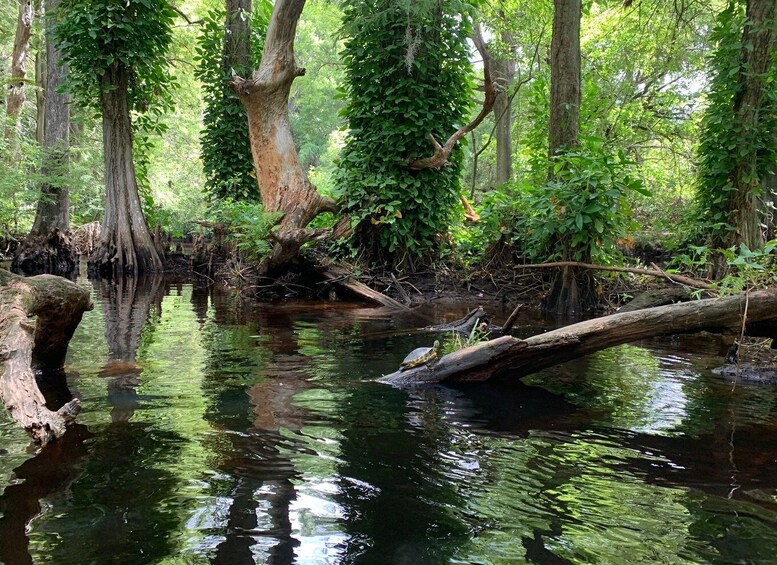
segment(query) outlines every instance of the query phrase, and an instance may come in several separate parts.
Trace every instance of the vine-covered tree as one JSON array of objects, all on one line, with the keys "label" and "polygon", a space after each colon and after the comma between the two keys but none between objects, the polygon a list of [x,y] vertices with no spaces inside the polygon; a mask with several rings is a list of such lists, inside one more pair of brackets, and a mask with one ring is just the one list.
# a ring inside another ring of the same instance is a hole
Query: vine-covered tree
[{"label": "vine-covered tree", "polygon": [[268,0],[253,2],[249,0],[226,0],[226,10],[221,6],[210,11],[204,20],[203,28],[197,46],[198,65],[195,74],[202,83],[205,106],[200,144],[205,178],[205,190],[212,199],[258,200],[250,147],[246,112],[235,92],[228,87],[234,72],[241,76],[247,75],[260,60],[262,47],[272,6]]},{"label": "vine-covered tree", "polygon": [[464,4],[451,0],[409,3],[386,0],[375,2],[348,0],[343,4],[346,41],[343,56],[346,67],[346,91],[348,102],[345,113],[350,131],[341,159],[339,179],[345,206],[355,226],[355,243],[367,251],[367,256],[377,262],[399,263],[407,255],[418,257],[440,247],[440,233],[447,231],[459,201],[462,152],[461,144],[454,146],[445,160],[432,167],[420,166],[419,162],[431,152],[429,137],[446,140],[464,122],[471,104],[471,68],[467,43],[473,29]]},{"label": "vine-covered tree", "polygon": [[69,65],[70,73],[68,83],[78,102],[99,111],[102,116],[103,142],[105,169],[105,210],[99,244],[90,260],[90,267],[102,274],[116,274],[158,271],[162,269],[162,261],[155,245],[142,211],[133,156],[133,131],[132,112],[143,114],[165,99],[171,85],[165,56],[171,41],[171,27],[175,13],[166,0],[128,0],[121,2],[110,0],[62,0],[58,31],[64,62]]},{"label": "vine-covered tree", "polygon": [[[554,161],[558,157],[563,157],[565,151],[571,151],[577,146],[580,126],[581,78],[580,26],[582,14],[581,0],[554,0],[554,13],[550,57],[551,87],[549,127],[549,156],[552,162],[549,174],[552,181],[557,175],[556,165],[564,166],[564,160]],[[581,271],[573,267],[563,267],[554,282],[547,306],[564,315],[577,314],[591,304],[593,282],[590,271]],[[560,234],[557,243],[563,250],[563,258],[570,261],[575,250],[571,241]],[[586,253],[580,260],[590,261],[590,254]]]},{"label": "vine-covered tree", "polygon": [[[720,16],[712,38],[718,42],[711,63],[713,73],[708,106],[704,115],[700,148],[700,184],[697,198],[700,218],[709,234],[712,247],[723,248],[743,244],[753,250],[763,245],[761,200],[767,177],[774,173],[777,160],[777,143],[774,138],[777,127],[777,89],[773,86],[777,76],[777,63],[775,45],[777,41],[777,4],[772,0],[731,0]],[[716,261],[713,276],[724,275],[725,266],[722,261]]]}]

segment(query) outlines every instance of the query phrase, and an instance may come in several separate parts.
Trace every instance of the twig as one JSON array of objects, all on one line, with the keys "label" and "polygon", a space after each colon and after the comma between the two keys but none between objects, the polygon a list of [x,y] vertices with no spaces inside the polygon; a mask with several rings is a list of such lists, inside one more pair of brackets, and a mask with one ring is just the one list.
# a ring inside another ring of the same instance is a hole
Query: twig
[{"label": "twig", "polygon": [[501,329],[502,333],[505,334],[509,333],[515,323],[518,319],[520,311],[524,304],[518,304],[514,309],[507,319],[503,325]]},{"label": "twig", "polygon": [[713,285],[707,282],[680,275],[671,274],[658,270],[601,265],[571,261],[561,261],[537,264],[514,265],[514,269],[548,268],[575,267],[594,270],[621,272],[651,276],[670,279],[672,281],[692,287],[708,290],[714,289]]}]

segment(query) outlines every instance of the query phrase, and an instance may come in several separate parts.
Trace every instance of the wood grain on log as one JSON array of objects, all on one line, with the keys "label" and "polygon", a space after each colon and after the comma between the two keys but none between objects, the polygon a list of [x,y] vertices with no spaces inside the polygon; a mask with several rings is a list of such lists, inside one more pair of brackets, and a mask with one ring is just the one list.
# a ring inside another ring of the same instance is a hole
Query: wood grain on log
[{"label": "wood grain on log", "polygon": [[36,381],[36,371],[44,375],[61,369],[64,364],[68,344],[85,311],[91,310],[92,305],[88,291],[72,282],[50,274],[25,279],[0,269],[0,397],[13,418],[29,431],[36,443],[45,444],[64,434],[67,425],[72,422],[80,409],[79,400],[72,400],[55,411],[49,409]]}]

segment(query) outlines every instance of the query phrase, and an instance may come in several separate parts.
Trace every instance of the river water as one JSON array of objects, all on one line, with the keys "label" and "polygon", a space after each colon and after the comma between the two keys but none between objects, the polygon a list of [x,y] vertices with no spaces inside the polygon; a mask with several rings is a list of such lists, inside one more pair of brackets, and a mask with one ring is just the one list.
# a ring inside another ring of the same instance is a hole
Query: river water
[{"label": "river water", "polygon": [[94,284],[95,311],[87,313],[71,344],[67,370],[70,387],[84,403],[78,422],[61,441],[35,455],[25,434],[3,413],[0,422],[0,562],[15,563],[308,563],[421,564],[444,563],[776,563],[777,551],[777,389],[724,381],[710,370],[721,360],[701,341],[654,341],[615,348],[517,382],[450,387],[393,388],[373,381],[396,368],[407,352],[434,339],[411,328],[462,316],[472,305],[423,307],[418,315],[398,317],[381,310],[343,302],[255,304],[223,290],[160,280]]}]

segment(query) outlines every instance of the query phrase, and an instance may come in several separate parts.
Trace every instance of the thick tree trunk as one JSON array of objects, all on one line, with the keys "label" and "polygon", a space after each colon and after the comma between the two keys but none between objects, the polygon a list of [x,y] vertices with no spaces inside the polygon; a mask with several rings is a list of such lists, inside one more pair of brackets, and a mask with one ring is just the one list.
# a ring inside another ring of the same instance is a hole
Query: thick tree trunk
[{"label": "thick tree trunk", "polygon": [[710,330],[714,331],[727,330],[739,333],[745,316],[748,324],[777,319],[777,290],[771,289],[724,298],[709,299],[616,314],[582,322],[522,340],[509,336],[503,337],[460,350],[445,356],[431,364],[386,375],[382,380],[391,383],[458,381],[479,381],[488,379],[503,371],[505,376],[519,378],[558,364],[613,346],[662,335]]},{"label": "thick tree trunk", "polygon": [[45,181],[41,186],[41,194],[38,202],[34,224],[29,235],[22,243],[14,255],[12,270],[28,275],[34,275],[46,273],[69,277],[77,270],[77,256],[68,234],[69,222],[68,189],[64,182],[68,166],[70,116],[68,95],[58,92],[66,71],[60,64],[60,54],[53,39],[51,19],[56,12],[60,0],[47,0],[45,8],[48,15],[46,34],[46,63],[38,65],[41,69],[46,69],[45,84],[45,94],[39,104],[43,104],[43,115],[39,120],[39,126],[43,126],[43,145],[44,149],[42,171]]},{"label": "thick tree trunk", "polygon": [[55,411],[48,409],[35,377],[62,378],[61,370],[64,364],[68,344],[84,312],[92,308],[89,291],[65,279],[49,275],[25,279],[0,269],[0,397],[13,418],[29,431],[37,443],[45,444],[64,434],[67,425],[73,421],[80,408],[78,400],[71,400]]},{"label": "thick tree trunk", "polygon": [[266,275],[280,268],[296,256],[302,244],[318,235],[316,231],[305,229],[311,220],[322,211],[334,209],[334,202],[319,195],[302,170],[292,136],[289,122],[288,101],[291,85],[295,78],[304,74],[304,70],[296,67],[293,46],[297,23],[306,0],[279,0],[275,3],[265,42],[261,63],[250,80],[235,76],[232,86],[247,109],[252,156],[263,205],[267,212],[283,212],[284,215],[276,232],[276,242],[270,257],[260,265],[260,274]]},{"label": "thick tree trunk", "polygon": [[102,79],[103,90],[101,100],[105,170],[105,212],[99,244],[89,261],[90,269],[102,275],[117,275],[162,272],[163,266],[141,208],[133,160],[132,133],[128,92],[128,71],[121,62],[115,62]]},{"label": "thick tree trunk", "polygon": [[33,0],[20,0],[15,39],[11,63],[11,73],[6,100],[6,116],[13,118],[13,122],[7,125],[4,135],[6,139],[13,139],[18,129],[18,118],[26,96],[24,91],[26,71],[26,63],[29,56],[30,40],[34,15]]},{"label": "thick tree trunk", "polygon": [[551,90],[549,136],[549,153],[551,157],[555,156],[561,148],[574,146],[578,144],[579,121],[579,111],[581,99],[580,75],[581,71],[580,38],[581,0],[554,0],[554,14],[551,45]]},{"label": "thick tree trunk", "polygon": [[70,96],[59,91],[65,79],[66,68],[62,66],[60,52],[53,38],[52,18],[56,13],[60,0],[47,0],[45,6],[47,16],[46,37],[46,62],[43,66],[46,70],[44,116],[44,159],[42,173],[47,180],[41,187],[41,194],[31,235],[44,236],[57,229],[63,232],[69,230],[68,188],[63,181],[68,165],[70,117]]},{"label": "thick tree trunk", "polygon": [[[763,128],[763,123],[771,110],[765,106],[767,94],[768,65],[773,54],[777,33],[774,29],[777,13],[777,2],[773,0],[747,0],[745,25],[743,30],[741,55],[742,63],[739,79],[742,88],[734,101],[734,114],[738,122],[748,131],[757,131]],[[759,211],[762,192],[758,171],[761,166],[759,161],[765,157],[765,152],[755,153],[749,152],[747,147],[736,147],[736,152],[752,153],[752,158],[745,161],[739,161],[735,172],[733,197],[729,222],[737,229],[730,234],[728,245],[733,246],[743,243],[751,249],[761,247],[764,242]],[[744,136],[741,142],[751,142],[750,136]]]},{"label": "thick tree trunk", "polygon": [[[499,87],[497,96],[494,105],[494,114],[496,122],[495,132],[496,150],[496,165],[495,184],[500,185],[510,181],[512,174],[512,106],[509,88],[514,79],[515,71],[515,62],[512,58],[504,56],[496,59],[492,62],[493,68],[494,80]],[[511,35],[503,31],[502,38],[506,45],[510,45],[512,41]]]}]

